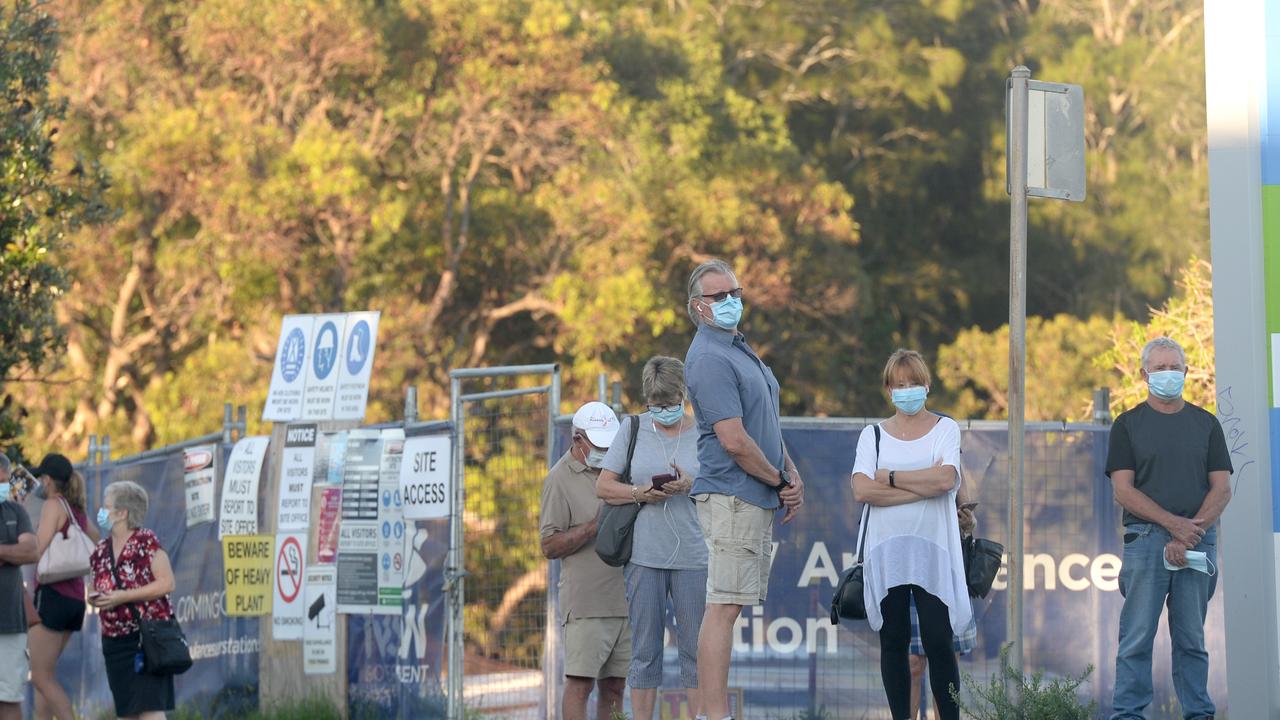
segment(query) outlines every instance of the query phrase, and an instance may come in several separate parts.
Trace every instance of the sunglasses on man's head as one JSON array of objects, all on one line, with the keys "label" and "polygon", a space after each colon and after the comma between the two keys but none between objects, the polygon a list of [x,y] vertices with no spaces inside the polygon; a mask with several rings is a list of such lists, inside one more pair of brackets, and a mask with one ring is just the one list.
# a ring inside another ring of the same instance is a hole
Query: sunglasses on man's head
[{"label": "sunglasses on man's head", "polygon": [[705,299],[709,299],[714,302],[721,302],[728,297],[741,298],[743,291],[742,286],[731,290],[710,294],[702,294],[701,297]]}]

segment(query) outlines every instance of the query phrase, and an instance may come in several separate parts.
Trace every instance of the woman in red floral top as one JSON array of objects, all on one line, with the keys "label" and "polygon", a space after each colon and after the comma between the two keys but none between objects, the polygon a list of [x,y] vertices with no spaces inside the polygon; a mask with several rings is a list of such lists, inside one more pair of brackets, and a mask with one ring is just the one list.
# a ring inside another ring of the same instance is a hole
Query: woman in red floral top
[{"label": "woman in red floral top", "polygon": [[107,533],[91,556],[93,584],[88,601],[99,609],[104,659],[117,716],[122,719],[163,720],[165,711],[174,709],[174,677],[137,673],[134,662],[140,653],[138,616],[158,620],[172,617],[172,608],[167,596],[174,588],[174,577],[168,556],[152,531],[141,527],[148,508],[147,492],[135,482],[121,481],[107,486],[103,504],[98,513],[98,523]]}]

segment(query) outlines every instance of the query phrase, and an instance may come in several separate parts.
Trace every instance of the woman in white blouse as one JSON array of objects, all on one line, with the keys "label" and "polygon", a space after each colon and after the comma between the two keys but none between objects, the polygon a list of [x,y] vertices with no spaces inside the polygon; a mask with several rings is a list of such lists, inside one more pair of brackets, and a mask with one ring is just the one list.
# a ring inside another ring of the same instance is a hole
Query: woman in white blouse
[{"label": "woman in white blouse", "polygon": [[950,696],[950,685],[959,690],[959,672],[951,637],[964,631],[972,615],[964,574],[955,499],[960,483],[960,431],[957,422],[924,409],[931,376],[920,353],[901,349],[891,354],[883,373],[884,389],[897,412],[879,425],[865,427],[859,439],[852,480],[856,501],[870,505],[864,544],[864,596],[870,627],[880,632],[881,674],[894,720],[909,718],[911,678],[908,651],[911,634],[909,607],[912,596],[917,607],[922,642],[931,668],[930,683],[943,720],[960,717],[957,706]]}]

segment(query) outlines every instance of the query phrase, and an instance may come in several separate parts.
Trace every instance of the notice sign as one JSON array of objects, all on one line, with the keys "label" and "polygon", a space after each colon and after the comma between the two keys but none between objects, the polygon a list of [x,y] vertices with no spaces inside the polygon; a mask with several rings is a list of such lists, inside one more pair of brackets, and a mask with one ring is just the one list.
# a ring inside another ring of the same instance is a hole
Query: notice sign
[{"label": "notice sign", "polygon": [[340,523],[339,518],[341,507],[342,487],[326,487],[321,490],[319,517],[319,525],[317,535],[317,562],[324,564],[331,564],[335,562],[337,555]]},{"label": "notice sign", "polygon": [[336,570],[330,566],[315,566],[306,568],[303,604],[305,608],[303,639],[304,675],[336,673]]},{"label": "notice sign", "polygon": [[309,361],[305,363],[306,383],[301,419],[308,420],[328,420],[334,418],[334,403],[337,389],[339,372],[338,365],[343,356],[342,346],[345,330],[345,314],[314,316],[313,333],[310,341],[312,349]]},{"label": "notice sign", "polygon": [[451,479],[451,438],[446,435],[429,436],[409,438],[405,443],[399,479],[399,488],[403,503],[403,515],[408,520],[446,518],[450,516],[452,494]]},{"label": "notice sign", "polygon": [[311,341],[314,317],[309,315],[283,317],[268,397],[263,405],[263,421],[288,422],[302,417],[302,410],[306,380],[305,367],[310,357]]},{"label": "notice sign", "polygon": [[279,534],[276,538],[274,581],[274,599],[272,609],[273,639],[278,640],[302,640],[305,615],[304,600],[302,596],[305,568],[305,536],[296,534]]},{"label": "notice sign", "polygon": [[339,363],[337,392],[333,418],[338,419],[363,420],[365,416],[380,316],[379,312],[349,313],[346,320],[346,336],[342,345],[343,355]]},{"label": "notice sign", "polygon": [[226,537],[222,539],[225,582],[225,614],[229,616],[263,616],[271,613],[272,601],[274,544],[272,536],[247,535]]},{"label": "notice sign", "polygon": [[399,485],[405,441],[404,430],[396,428],[382,430],[382,453],[380,467],[378,521],[378,611],[399,613],[402,605],[405,573],[405,523],[402,510],[402,501]]},{"label": "notice sign", "polygon": [[317,433],[316,424],[290,425],[287,429],[281,471],[279,506],[277,520],[277,530],[304,530],[310,526],[310,511]]},{"label": "notice sign", "polygon": [[254,535],[258,529],[258,487],[263,463],[270,439],[264,436],[245,437],[236,443],[230,455],[223,483],[219,533],[219,539],[231,535]]},{"label": "notice sign", "polygon": [[382,436],[378,430],[353,430],[348,434],[345,461],[341,514],[342,522],[339,532],[337,563],[337,591],[338,611],[342,613],[365,613],[377,611],[378,603],[378,548],[379,484],[381,472]]},{"label": "notice sign", "polygon": [[215,518],[215,459],[218,449],[217,445],[204,445],[187,449],[183,451],[186,516],[186,526],[191,527],[199,523],[212,522]]}]

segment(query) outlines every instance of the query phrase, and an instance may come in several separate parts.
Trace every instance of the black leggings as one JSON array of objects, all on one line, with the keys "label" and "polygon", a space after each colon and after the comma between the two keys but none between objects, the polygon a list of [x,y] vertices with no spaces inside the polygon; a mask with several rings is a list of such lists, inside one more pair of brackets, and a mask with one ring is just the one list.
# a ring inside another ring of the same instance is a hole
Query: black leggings
[{"label": "black leggings", "polygon": [[915,585],[904,585],[891,588],[881,604],[883,623],[880,636],[882,678],[891,712],[894,720],[904,720],[910,717],[911,677],[909,659],[911,628],[909,605],[911,596],[914,595],[923,647],[928,658],[930,685],[940,710],[942,720],[959,720],[959,709],[949,692],[952,685],[959,691],[960,681],[948,608],[941,600]]}]

